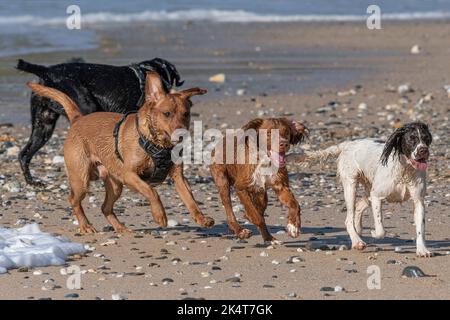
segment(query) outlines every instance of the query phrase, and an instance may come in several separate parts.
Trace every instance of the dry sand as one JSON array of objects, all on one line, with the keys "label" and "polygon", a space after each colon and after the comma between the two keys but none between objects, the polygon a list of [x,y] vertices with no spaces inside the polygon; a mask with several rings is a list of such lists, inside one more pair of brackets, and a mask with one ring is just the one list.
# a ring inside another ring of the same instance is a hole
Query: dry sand
[{"label": "dry sand", "polygon": [[[63,165],[52,164],[53,156],[61,155],[67,122],[61,121],[54,137],[32,162],[35,175],[47,179],[47,190],[38,190],[25,186],[16,157],[0,154],[1,193],[0,222],[2,226],[15,227],[16,221],[38,222],[43,230],[63,234],[74,241],[91,244],[95,250],[68,262],[88,271],[82,275],[82,290],[69,290],[59,267],[39,268],[43,275],[34,275],[32,270],[12,271],[0,276],[0,299],[33,299],[44,298],[63,299],[67,293],[77,293],[80,299],[110,299],[115,292],[129,299],[181,299],[185,298],[234,299],[450,299],[449,164],[449,120],[450,98],[443,87],[450,84],[450,25],[445,22],[384,24],[382,30],[370,31],[362,24],[239,24],[205,27],[189,23],[182,28],[173,26],[141,28],[133,32],[127,30],[98,32],[103,44],[102,50],[29,57],[32,61],[60,61],[72,55],[81,55],[92,61],[124,63],[146,56],[161,56],[174,61],[190,85],[202,85],[211,90],[210,98],[196,98],[193,120],[202,120],[206,127],[239,127],[255,116],[287,116],[306,122],[311,130],[311,139],[302,148],[318,149],[355,137],[387,137],[396,124],[418,119],[429,123],[434,135],[428,182],[426,233],[429,247],[437,256],[428,259],[415,257],[414,229],[411,203],[385,205],[387,236],[384,240],[375,240],[369,237],[373,224],[370,211],[364,214],[365,240],[371,245],[364,252],[331,250],[308,251],[310,240],[319,239],[331,246],[348,245],[349,239],[344,228],[345,211],[342,189],[336,178],[334,165],[311,169],[290,166],[291,184],[302,208],[303,232],[298,239],[291,239],[283,232],[287,213],[274,198],[272,191],[266,219],[273,234],[285,244],[272,248],[264,246],[257,231],[247,242],[238,242],[228,231],[222,206],[207,169],[200,166],[189,166],[185,171],[203,211],[216,220],[216,225],[210,230],[198,228],[187,213],[172,185],[165,184],[158,188],[169,217],[182,224],[174,228],[160,229],[151,221],[149,207],[141,196],[127,190],[116,205],[119,218],[136,232],[132,235],[121,236],[109,231],[93,235],[78,235],[69,209],[67,183]],[[23,93],[24,105],[8,113],[1,122],[14,120],[14,127],[0,127],[0,137],[11,136],[21,148],[29,133],[26,99]],[[86,213],[99,231],[108,225],[99,208],[104,195],[101,183],[92,184],[91,201],[84,200]],[[367,267],[377,265],[381,272],[381,289],[369,290]],[[2,58],[3,79],[21,86],[27,77],[5,72],[13,58]],[[418,266],[431,278],[402,278],[401,273],[406,266]],[[229,78],[225,84],[216,86],[207,82],[208,77],[216,72],[225,72]],[[402,95],[397,92],[398,86],[407,83],[415,90]],[[41,290],[46,279],[53,279],[57,287],[52,290]],[[16,183],[21,192],[7,193],[3,186]],[[409,50],[415,43],[423,47],[420,54],[412,55]],[[344,287],[344,292],[325,292],[321,287]],[[234,91],[245,87],[246,94],[238,97]],[[287,263],[294,256],[300,257],[299,262]],[[393,252],[395,247],[404,248],[404,253]],[[237,273],[240,282],[229,281]],[[208,61],[207,67],[202,68],[202,60]],[[110,238],[111,245],[101,246]]]}]

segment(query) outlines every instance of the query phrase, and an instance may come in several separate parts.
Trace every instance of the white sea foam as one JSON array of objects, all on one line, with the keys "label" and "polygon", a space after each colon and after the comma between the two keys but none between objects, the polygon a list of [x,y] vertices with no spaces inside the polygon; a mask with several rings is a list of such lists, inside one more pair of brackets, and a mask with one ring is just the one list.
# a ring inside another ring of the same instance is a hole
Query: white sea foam
[{"label": "white sea foam", "polygon": [[[237,22],[243,23],[248,22],[326,22],[361,21],[367,19],[367,15],[339,15],[335,14],[325,15],[306,14],[284,15],[260,14],[242,10],[190,9],[192,10],[164,11],[145,11],[133,13],[119,13],[103,12],[82,14],[82,24],[92,25],[110,23],[127,23],[140,22],[163,21],[190,21]],[[29,15],[20,15],[18,16],[0,16],[0,25],[28,24],[36,26],[65,24],[67,17],[44,17]],[[421,20],[450,19],[450,11],[431,11],[429,12],[418,12],[390,13],[382,14],[382,19],[387,20]]]},{"label": "white sea foam", "polygon": [[37,224],[29,224],[17,229],[0,227],[0,273],[5,273],[8,269],[12,269],[22,267],[41,267],[53,265],[64,265],[68,255],[85,252],[85,248],[82,244],[70,242],[67,238],[60,236],[55,237],[47,233],[41,232]]}]

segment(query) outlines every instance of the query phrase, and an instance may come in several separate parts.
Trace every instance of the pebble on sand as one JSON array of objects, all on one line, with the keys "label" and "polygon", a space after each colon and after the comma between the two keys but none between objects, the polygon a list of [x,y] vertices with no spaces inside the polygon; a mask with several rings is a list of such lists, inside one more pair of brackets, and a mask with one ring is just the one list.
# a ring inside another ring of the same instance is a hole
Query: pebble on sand
[{"label": "pebble on sand", "polygon": [[410,53],[413,54],[420,54],[422,50],[420,46],[416,44],[412,46],[410,50]]},{"label": "pebble on sand", "polygon": [[427,277],[427,276],[421,269],[416,266],[407,266],[409,267],[405,267],[402,272],[402,277],[411,278]]},{"label": "pebble on sand", "polygon": [[177,221],[173,219],[169,219],[167,222],[168,227],[175,227],[179,225],[178,221]]},{"label": "pebble on sand", "polygon": [[9,148],[8,148],[6,152],[6,155],[11,157],[15,157],[18,156],[19,152],[20,152],[20,148],[16,146],[14,146]]},{"label": "pebble on sand", "polygon": [[112,300],[128,300],[126,299],[128,298],[123,295],[119,293],[115,293],[117,294],[112,294]]},{"label": "pebble on sand", "polygon": [[220,73],[215,75],[214,75],[209,78],[209,81],[215,83],[224,83],[226,81],[226,77],[224,73]]},{"label": "pebble on sand", "polygon": [[52,160],[52,164],[63,164],[64,162],[64,157],[62,156],[57,156],[59,155],[55,156],[54,156]]}]

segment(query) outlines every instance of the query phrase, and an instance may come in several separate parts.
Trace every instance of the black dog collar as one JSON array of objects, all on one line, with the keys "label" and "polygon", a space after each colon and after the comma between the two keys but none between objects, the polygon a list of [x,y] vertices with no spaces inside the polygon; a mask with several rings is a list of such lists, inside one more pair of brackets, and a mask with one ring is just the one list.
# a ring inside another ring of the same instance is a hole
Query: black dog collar
[{"label": "black dog collar", "polygon": [[118,149],[118,139],[120,127],[130,113],[136,113],[135,120],[135,124],[139,137],[138,141],[140,146],[152,159],[154,163],[154,170],[150,176],[144,177],[152,183],[157,184],[163,182],[167,176],[169,171],[173,165],[171,158],[172,147],[168,148],[163,148],[158,146],[152,142],[140,132],[139,128],[139,124],[138,115],[136,112],[127,112],[122,118],[115,126],[113,134],[115,141],[115,153],[119,160],[123,163],[123,159]]}]

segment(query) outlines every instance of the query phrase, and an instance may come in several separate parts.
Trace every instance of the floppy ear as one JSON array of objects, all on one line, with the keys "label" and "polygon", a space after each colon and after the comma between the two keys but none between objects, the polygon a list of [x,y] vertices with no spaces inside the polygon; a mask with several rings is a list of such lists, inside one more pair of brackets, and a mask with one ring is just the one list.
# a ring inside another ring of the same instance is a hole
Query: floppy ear
[{"label": "floppy ear", "polygon": [[381,162],[383,166],[386,166],[390,156],[393,151],[394,155],[398,155],[402,154],[402,138],[405,133],[404,127],[402,127],[394,131],[394,132],[388,139],[385,144],[381,157]]},{"label": "floppy ear", "polygon": [[145,93],[145,101],[148,103],[153,103],[159,101],[162,97],[166,95],[161,79],[158,73],[154,72],[147,72],[146,76]]},{"label": "floppy ear", "polygon": [[260,118],[257,118],[250,121],[242,127],[242,130],[247,131],[245,130],[253,129],[257,131],[261,126],[264,120]]},{"label": "floppy ear", "polygon": [[[250,121],[242,127],[242,129],[245,133],[248,130],[255,130],[256,132],[256,143],[258,147],[259,145],[259,133],[258,131],[262,124],[263,124],[264,120],[260,118],[255,118]],[[246,136],[245,141],[246,144],[250,143],[249,142],[250,136]]]},{"label": "floppy ear", "polygon": [[194,88],[192,88],[184,90],[179,92],[181,95],[188,99],[195,95],[203,95],[207,93],[207,91],[208,90],[196,87]]},{"label": "floppy ear", "polygon": [[291,131],[290,144],[295,144],[293,145],[303,142],[309,135],[309,129],[303,124],[294,120],[292,120],[290,124]]}]

